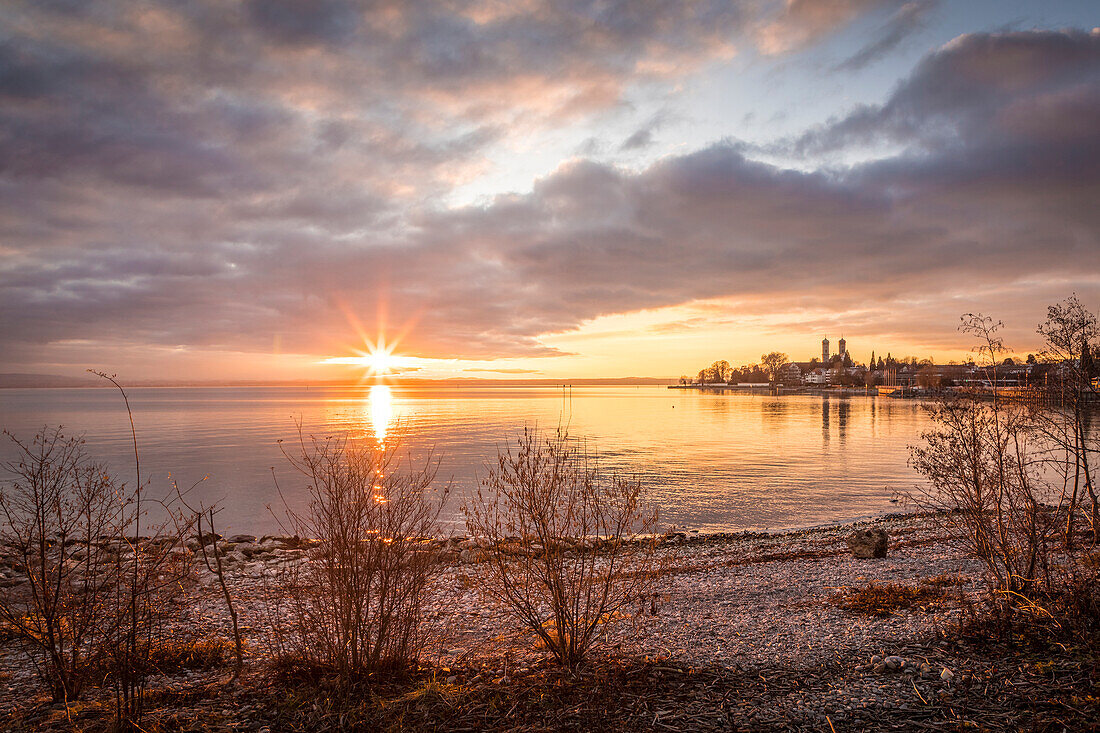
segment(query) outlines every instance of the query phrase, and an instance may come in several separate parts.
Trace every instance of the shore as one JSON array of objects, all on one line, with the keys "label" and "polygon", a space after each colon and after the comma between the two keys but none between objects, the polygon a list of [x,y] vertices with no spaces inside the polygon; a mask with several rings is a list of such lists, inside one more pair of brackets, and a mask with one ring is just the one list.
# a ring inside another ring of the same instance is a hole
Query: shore
[{"label": "shore", "polygon": [[[745,729],[829,730],[910,729],[905,721],[959,718],[968,709],[980,721],[991,715],[989,685],[1009,695],[1024,690],[1012,676],[1024,673],[1026,667],[956,636],[955,629],[970,601],[983,594],[980,568],[934,517],[902,514],[855,524],[778,533],[672,534],[663,539],[668,566],[656,615],[612,627],[601,641],[601,659],[615,659],[614,686],[640,706],[649,694],[669,699],[637,718],[628,706],[607,711],[608,728],[668,730]],[[425,661],[438,685],[464,691],[470,701],[492,689],[515,696],[519,713],[529,687],[548,675],[545,657],[525,633],[509,631],[508,621],[481,606],[475,586],[476,554],[467,540],[447,540],[449,559],[443,579],[446,600],[428,613],[435,640]],[[299,539],[237,537],[223,546],[230,561],[227,574],[252,656],[262,654],[269,632],[264,587],[282,566],[303,561],[305,552]],[[253,670],[230,698],[194,702],[172,714],[201,715],[216,729],[261,730],[271,724],[263,694],[267,672]],[[5,646],[0,662],[0,716],[28,710],[28,699],[45,706],[26,663]],[[846,594],[874,583],[903,594],[909,588],[938,588],[929,601],[874,616],[844,608]],[[229,636],[229,619],[214,590],[214,578],[206,574],[198,581],[210,592],[188,610],[194,622]],[[890,535],[887,558],[854,559],[845,541],[854,528],[880,527]],[[1009,707],[987,721],[1024,722],[1027,711],[1005,701]],[[525,729],[523,721],[505,717],[487,727]],[[192,671],[183,681],[164,678],[160,683],[176,687],[204,674]],[[708,694],[737,688],[737,702]],[[608,674],[606,663],[598,662],[587,674]]]}]

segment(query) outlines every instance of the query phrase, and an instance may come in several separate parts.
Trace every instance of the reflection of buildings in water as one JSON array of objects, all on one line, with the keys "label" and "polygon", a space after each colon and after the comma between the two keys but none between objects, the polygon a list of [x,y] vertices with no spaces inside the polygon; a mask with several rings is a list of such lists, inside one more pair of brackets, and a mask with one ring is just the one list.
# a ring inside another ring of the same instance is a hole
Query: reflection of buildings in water
[{"label": "reflection of buildings in water", "polygon": [[[850,401],[845,398],[839,398],[836,405],[836,422],[838,430],[838,435],[842,445],[846,442],[851,405]],[[830,440],[833,407],[830,396],[822,394],[821,409],[821,414],[823,442],[827,444]]]},{"label": "reflection of buildings in water", "polygon": [[842,446],[846,441],[847,428],[848,424],[850,408],[850,401],[843,397],[838,404],[838,417],[837,421],[838,425],[838,433]]}]

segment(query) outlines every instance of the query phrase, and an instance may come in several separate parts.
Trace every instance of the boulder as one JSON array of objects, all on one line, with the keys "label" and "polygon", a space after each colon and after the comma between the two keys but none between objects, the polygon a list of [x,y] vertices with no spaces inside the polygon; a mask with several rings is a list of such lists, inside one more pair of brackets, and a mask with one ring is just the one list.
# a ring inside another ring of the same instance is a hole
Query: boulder
[{"label": "boulder", "polygon": [[209,533],[204,533],[198,538],[202,545],[209,545],[214,543],[223,539],[221,534],[211,532]]},{"label": "boulder", "polygon": [[476,563],[482,561],[484,558],[484,553],[482,550],[475,548],[468,548],[462,550],[459,554],[460,561],[464,563]]},{"label": "boulder", "polygon": [[847,545],[855,558],[884,558],[887,554],[887,543],[888,537],[886,531],[880,528],[875,528],[866,530],[855,530],[847,539]]},{"label": "boulder", "polygon": [[248,543],[255,543],[257,538],[253,535],[247,534],[238,534],[229,538],[230,542],[239,544]]}]

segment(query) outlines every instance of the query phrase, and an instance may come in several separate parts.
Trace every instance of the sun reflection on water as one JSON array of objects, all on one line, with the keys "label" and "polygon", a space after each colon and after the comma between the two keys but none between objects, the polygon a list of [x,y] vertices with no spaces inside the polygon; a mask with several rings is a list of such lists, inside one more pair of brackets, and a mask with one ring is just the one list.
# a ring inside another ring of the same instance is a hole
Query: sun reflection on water
[{"label": "sun reflection on water", "polygon": [[388,385],[377,384],[371,386],[368,399],[370,418],[375,438],[380,444],[384,444],[389,426],[393,418],[393,399],[391,389]]}]

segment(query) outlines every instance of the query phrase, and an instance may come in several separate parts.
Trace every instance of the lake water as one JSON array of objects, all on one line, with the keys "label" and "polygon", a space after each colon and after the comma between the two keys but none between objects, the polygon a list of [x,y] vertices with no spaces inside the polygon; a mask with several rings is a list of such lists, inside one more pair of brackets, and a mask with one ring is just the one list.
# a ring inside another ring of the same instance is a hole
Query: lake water
[{"label": "lake water", "polygon": [[[421,462],[430,451],[439,459],[439,482],[451,479],[453,489],[443,519],[457,526],[462,496],[474,489],[487,464],[527,426],[552,431],[560,425],[598,451],[601,467],[641,476],[661,513],[661,526],[681,525],[710,531],[796,527],[849,521],[894,510],[891,497],[918,484],[919,476],[907,465],[908,447],[929,424],[918,402],[885,398],[720,394],[655,387],[574,387],[569,394],[558,387],[365,387],[346,388],[263,387],[188,388],[135,388],[128,390],[138,432],[143,472],[156,492],[167,491],[170,475],[185,487],[207,476],[191,497],[222,504],[221,526],[234,532],[277,533],[278,524],[269,506],[278,512],[283,504],[271,473],[274,467],[285,500],[293,509],[302,507],[306,485],[283,458],[276,441],[296,439],[295,421],[301,421],[308,435],[348,435],[352,440],[400,442],[402,452]],[[121,478],[133,480],[130,428],[119,392],[108,389],[0,389],[0,426],[28,440],[42,425],[64,425],[68,432],[85,434],[89,452]],[[5,440],[0,457],[12,457],[11,447]]]}]

